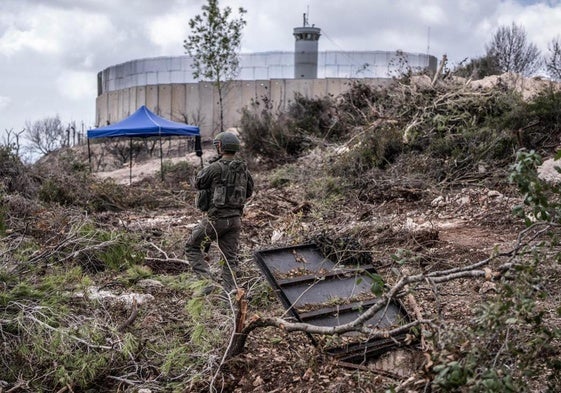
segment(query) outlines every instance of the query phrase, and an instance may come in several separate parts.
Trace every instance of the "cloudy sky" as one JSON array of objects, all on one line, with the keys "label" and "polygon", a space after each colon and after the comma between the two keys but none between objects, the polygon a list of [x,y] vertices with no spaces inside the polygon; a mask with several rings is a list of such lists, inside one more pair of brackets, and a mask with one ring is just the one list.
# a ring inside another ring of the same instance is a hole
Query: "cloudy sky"
[{"label": "cloudy sky", "polygon": [[[205,0],[0,0],[0,143],[6,130],[21,131],[30,122],[58,115],[64,124],[74,121],[88,129],[94,126],[98,72],[112,65],[139,58],[184,55],[183,42],[188,33],[187,20],[200,12]],[[292,28],[302,26],[304,13],[308,13],[309,23],[321,28],[320,50],[401,50],[409,52],[428,53],[440,58],[447,53],[450,67],[467,57],[476,57],[484,54],[486,45],[499,25],[509,25],[513,22],[524,27],[530,41],[546,54],[548,42],[561,34],[561,0],[336,0],[219,0],[220,7],[231,6],[235,11],[240,6],[247,10],[242,47],[242,53],[262,52],[275,50],[292,51],[294,47]]]}]

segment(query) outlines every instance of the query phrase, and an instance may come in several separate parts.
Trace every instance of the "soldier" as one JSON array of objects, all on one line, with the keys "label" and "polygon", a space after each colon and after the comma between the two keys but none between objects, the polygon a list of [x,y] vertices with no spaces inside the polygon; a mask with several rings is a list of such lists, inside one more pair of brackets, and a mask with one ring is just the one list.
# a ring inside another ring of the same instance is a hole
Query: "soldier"
[{"label": "soldier", "polygon": [[[221,132],[214,138],[213,143],[220,158],[200,171],[195,178],[195,186],[198,191],[196,202],[199,209],[207,213],[205,217],[196,226],[186,244],[185,250],[187,258],[195,272],[202,278],[212,279],[207,262],[203,258],[202,250],[208,250],[212,242],[216,240],[221,253],[222,273],[222,283],[226,291],[230,292],[236,288],[235,276],[238,268],[238,249],[241,230],[241,218],[246,200],[253,194],[254,182],[245,162],[236,158],[235,154],[240,150],[240,142],[237,136],[230,132]],[[208,294],[212,290],[212,286],[206,286],[202,294]]]}]

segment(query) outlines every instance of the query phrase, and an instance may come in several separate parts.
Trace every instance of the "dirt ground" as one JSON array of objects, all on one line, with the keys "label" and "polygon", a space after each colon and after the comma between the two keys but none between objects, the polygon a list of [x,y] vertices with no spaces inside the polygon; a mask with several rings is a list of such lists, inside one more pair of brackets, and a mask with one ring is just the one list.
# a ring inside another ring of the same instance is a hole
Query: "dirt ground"
[{"label": "dirt ground", "polygon": [[[396,272],[427,272],[452,268],[486,259],[494,250],[504,251],[512,248],[523,225],[511,215],[511,209],[521,201],[508,190],[497,190],[476,185],[453,191],[416,188],[409,190],[409,194],[416,194],[415,198],[395,198],[378,204],[361,202],[354,205],[340,206],[329,219],[319,222],[314,219],[314,206],[309,206],[304,190],[299,185],[280,190],[271,186],[265,173],[255,173],[256,193],[249,202],[244,217],[244,230],[241,248],[244,283],[252,297],[252,288],[267,285],[253,258],[253,253],[258,250],[284,246],[306,238],[306,234],[323,227],[334,238],[346,233],[354,233],[365,249],[371,252],[374,266],[389,285],[396,281]],[[212,382],[214,390],[229,392],[379,392],[390,387],[404,386],[403,391],[423,391],[426,383],[421,374],[427,360],[419,343],[394,348],[380,357],[361,364],[343,364],[328,355],[304,333],[288,333],[278,328],[266,327],[253,331],[248,339],[243,353],[228,361]],[[494,294],[494,283],[481,278],[457,280],[440,285],[437,294],[427,285],[419,285],[413,293],[422,315],[437,321],[444,326],[462,325],[470,317],[475,306],[484,298]],[[120,222],[128,228],[148,233],[157,231],[174,239],[185,239],[201,215],[188,200],[184,208],[145,212],[144,214],[116,213],[110,221]],[[146,305],[152,310],[148,315],[153,319],[162,320],[175,312],[163,291]],[[257,300],[250,300],[248,315],[257,313],[280,317],[285,311],[278,299],[271,297],[264,310]],[[132,171],[138,179],[159,169],[159,161],[132,167]],[[413,261],[401,266],[392,256],[405,249],[412,250],[419,256]],[[124,184],[129,183],[129,168],[102,174]],[[172,274],[183,271],[184,266],[151,265],[155,272]],[[211,259],[217,256],[210,250]],[[211,296],[209,303],[217,300]]]}]

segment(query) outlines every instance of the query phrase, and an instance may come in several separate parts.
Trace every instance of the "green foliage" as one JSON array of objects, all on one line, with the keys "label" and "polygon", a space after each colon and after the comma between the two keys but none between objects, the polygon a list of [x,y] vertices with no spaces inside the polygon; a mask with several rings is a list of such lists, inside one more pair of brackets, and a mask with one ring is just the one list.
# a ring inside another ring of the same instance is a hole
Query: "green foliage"
[{"label": "green foliage", "polygon": [[338,124],[337,126],[341,133],[345,132],[349,133],[350,130],[370,123],[381,117],[392,117],[398,107],[394,105],[393,99],[388,89],[373,86],[362,81],[358,80],[350,83],[349,88],[338,97],[335,110]]},{"label": "green foliage", "polygon": [[502,73],[498,66],[496,57],[486,55],[477,58],[465,59],[453,70],[453,74],[465,78],[471,78],[475,80],[482,79],[488,76],[494,75],[498,75]]},{"label": "green foliage", "polygon": [[285,165],[276,169],[271,172],[270,178],[271,186],[277,188],[281,188],[292,183],[296,180],[297,176],[295,172],[296,169],[292,166]]},{"label": "green foliage", "polygon": [[242,130],[245,150],[254,155],[259,157],[266,162],[275,164],[288,162],[292,161],[312,146],[310,141],[301,129],[294,127],[290,117],[286,115],[274,115],[271,103],[266,98],[261,102],[255,101],[250,108],[242,108],[242,116],[240,122],[240,126]]},{"label": "green foliage", "polygon": [[540,291],[539,286],[543,280],[537,268],[541,256],[536,255],[534,263],[516,265],[515,270],[502,279],[500,292],[496,296],[481,304],[471,322],[460,329],[449,329],[440,339],[441,352],[433,367],[435,391],[449,391],[461,388],[466,391],[475,392],[513,392],[528,391],[531,381],[553,371],[552,366],[556,357],[552,344],[559,336],[559,331],[552,330],[542,322],[546,312],[538,306],[537,299],[543,298],[546,294]]},{"label": "green foliage", "polygon": [[322,98],[308,98],[299,93],[295,93],[294,101],[288,105],[287,115],[291,120],[289,123],[289,128],[294,128],[294,134],[300,133],[325,139],[329,141],[338,140],[345,136],[342,128],[337,125],[335,114],[335,104],[332,98],[329,96]]},{"label": "green foliage", "polygon": [[7,193],[19,193],[26,196],[33,196],[35,192],[36,187],[29,174],[29,170],[24,165],[11,147],[2,145],[0,148],[0,190],[3,190]]},{"label": "green foliage", "polygon": [[274,292],[272,288],[266,280],[258,280],[251,288],[251,292],[252,296],[248,299],[249,301],[249,308],[256,310],[263,310],[268,309],[274,305],[278,304],[278,299]]},{"label": "green foliage", "polygon": [[105,345],[110,338],[102,328],[89,319],[74,320],[59,309],[43,307],[32,307],[19,303],[19,310],[18,314],[2,315],[3,318],[9,317],[17,328],[17,339],[11,337],[0,350],[4,368],[3,379],[9,383],[26,380],[31,391],[55,391],[71,386],[75,391],[94,386],[99,378],[105,375],[110,368],[116,367],[126,358],[127,354],[119,351],[118,347],[112,348]]},{"label": "green foliage", "polygon": [[531,123],[533,120],[538,121],[541,128],[557,135],[561,130],[561,92],[550,86],[550,88],[545,89],[536,95],[527,105],[528,110],[529,122]]},{"label": "green foliage", "polygon": [[193,60],[193,77],[198,80],[210,80],[214,82],[218,89],[220,110],[220,131],[224,130],[223,123],[223,82],[230,80],[237,74],[239,67],[239,51],[241,44],[242,30],[246,23],[243,16],[247,11],[241,7],[238,8],[239,18],[231,19],[232,11],[230,7],[219,8],[218,0],[207,0],[207,4],[202,5],[202,15],[197,15],[189,20],[189,26],[191,33],[184,42],[184,47]]},{"label": "green foliage", "polygon": [[385,125],[378,128],[371,128],[364,131],[359,136],[355,138],[355,143],[349,147],[349,150],[341,154],[338,160],[334,163],[330,169],[332,174],[345,178],[358,178],[364,173],[373,168],[385,168],[389,164],[393,162],[398,155],[402,152],[403,146],[401,130],[390,125]]},{"label": "green foliage", "polygon": [[180,374],[186,369],[193,365],[193,355],[190,348],[184,345],[185,344],[177,341],[176,345],[170,346],[171,349],[165,355],[164,360],[160,368],[161,373],[165,376],[171,376]]},{"label": "green foliage", "polygon": [[185,273],[172,276],[168,275],[158,275],[154,277],[156,279],[161,282],[167,287],[175,291],[183,292],[192,290],[192,283],[190,280],[190,275]]},{"label": "green foliage", "polygon": [[48,179],[43,182],[39,191],[39,196],[40,200],[45,202],[52,203],[58,203],[62,205],[69,205],[76,201],[76,196],[75,192],[76,190],[70,187],[66,186],[62,186],[53,179]]},{"label": "green foliage", "polygon": [[43,299],[43,292],[28,283],[24,282],[19,282],[12,288],[8,290],[5,290],[0,293],[0,306],[4,307],[8,307],[9,304],[13,302]]},{"label": "green foliage", "polygon": [[497,163],[510,161],[515,144],[514,138],[508,132],[502,132],[486,127],[475,128],[471,127],[462,129],[459,133],[441,135],[432,137],[430,143],[426,148],[426,154],[431,158],[443,163],[440,168],[450,174],[454,174],[471,173],[477,170],[478,163]]},{"label": "green foliage", "polygon": [[92,182],[88,188],[91,192],[90,197],[85,204],[85,207],[90,211],[94,212],[113,211],[117,211],[134,204],[131,200],[130,193],[122,186],[116,183],[111,179],[104,179],[104,180]]},{"label": "green foliage", "polygon": [[198,168],[196,168],[187,161],[182,161],[175,163],[168,161],[164,161],[161,170],[157,175],[161,178],[164,173],[163,180],[164,184],[171,189],[176,189],[183,184],[188,184],[192,178],[197,172]]},{"label": "green foliage", "polygon": [[552,147],[557,147],[557,142],[561,134],[561,94],[551,86],[542,90],[527,102],[517,99],[504,103],[510,106],[510,110],[499,117],[496,117],[494,124],[498,127],[512,130],[512,135],[516,140],[518,148],[525,148],[531,150],[546,151],[550,151]]},{"label": "green foliage", "polygon": [[82,268],[79,266],[70,267],[63,265],[53,266],[49,274],[44,276],[40,283],[37,284],[37,288],[44,292],[49,293],[53,296],[60,296],[64,297],[64,293],[69,290],[71,290],[81,283],[84,276]]},{"label": "green foliage", "polygon": [[138,241],[134,233],[98,230],[90,226],[85,226],[80,229],[80,234],[86,238],[93,239],[90,241],[98,246],[91,247],[92,251],[79,254],[76,261],[86,270],[90,272],[98,272],[107,269],[118,271],[140,264],[144,261],[144,252],[137,247]]},{"label": "green foliage", "polygon": [[[186,303],[185,310],[189,319],[190,339],[189,343],[192,349],[198,352],[207,353],[216,347],[217,343],[221,343],[225,338],[219,326],[213,323],[209,323],[212,319],[217,317],[216,310],[211,304],[212,300],[209,295],[205,296],[194,296]],[[201,293],[204,288],[209,285],[208,280],[198,280],[193,282],[191,288],[197,293]]]},{"label": "green foliage", "polygon": [[524,219],[526,224],[529,225],[535,220],[552,221],[558,221],[561,213],[561,206],[559,203],[559,196],[560,190],[558,186],[544,182],[538,176],[537,168],[542,164],[542,157],[534,151],[528,151],[521,150],[517,152],[515,164],[512,166],[509,180],[517,185],[523,197],[523,205],[515,206],[514,213],[518,216]]},{"label": "green foliage", "polygon": [[203,79],[215,81],[222,81],[235,74],[239,66],[238,50],[240,46],[242,29],[246,23],[242,16],[247,12],[242,8],[238,8],[240,18],[230,20],[232,12],[231,7],[226,7],[221,10],[217,0],[208,0],[206,4],[202,6],[202,14],[189,19],[189,26],[192,31],[184,42],[184,47],[189,55],[193,58],[193,78],[198,79]]},{"label": "green foliage", "polygon": [[319,201],[324,209],[332,209],[337,202],[344,198],[345,183],[342,178],[325,175],[325,177],[319,177],[314,179],[307,184],[306,193],[306,198],[309,200],[315,200]]},{"label": "green foliage", "polygon": [[372,281],[371,288],[370,287],[371,292],[377,296],[381,296],[384,292],[385,287],[385,283],[382,277],[378,274],[367,272],[366,273],[368,276]]},{"label": "green foliage", "polygon": [[119,271],[127,267],[143,261],[143,256],[141,252],[135,249],[129,238],[125,236],[111,235],[106,241],[115,240],[114,244],[97,254],[97,257],[103,262],[103,266],[110,268],[110,269]]},{"label": "green foliage", "polygon": [[38,193],[39,200],[48,203],[55,203],[63,206],[80,205],[85,205],[90,197],[90,176],[88,168],[80,158],[71,150],[63,150],[52,154],[58,158],[37,163],[33,168],[33,172],[36,177],[41,180],[41,184]]},{"label": "green foliage", "polygon": [[133,265],[126,270],[126,274],[125,281],[129,284],[133,284],[138,282],[138,281],[152,277],[153,274],[152,269],[147,266],[139,265]]}]

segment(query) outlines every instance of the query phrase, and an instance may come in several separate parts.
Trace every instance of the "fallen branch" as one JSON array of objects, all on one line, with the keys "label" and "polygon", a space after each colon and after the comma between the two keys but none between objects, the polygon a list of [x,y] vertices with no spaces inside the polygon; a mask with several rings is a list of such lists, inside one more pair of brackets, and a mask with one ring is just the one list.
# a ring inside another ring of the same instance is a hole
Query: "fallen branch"
[{"label": "fallen branch", "polygon": [[444,54],[440,63],[439,67],[435,73],[435,74],[431,82],[431,86],[434,86],[436,82],[439,78],[444,68],[447,63],[447,56],[448,55]]},{"label": "fallen branch", "polygon": [[[535,241],[538,237],[549,231],[551,227],[559,225],[540,222],[529,227],[519,234],[515,247],[509,251],[495,254],[488,258],[463,267],[413,275],[404,275],[385,293],[377,299],[375,303],[353,321],[337,326],[320,326],[297,322],[291,322],[279,317],[265,317],[255,314],[239,333],[237,325],[235,333],[236,338],[235,345],[230,345],[227,352],[228,357],[234,356],[242,352],[248,335],[256,328],[271,326],[290,332],[297,331],[321,335],[338,335],[350,332],[359,332],[367,335],[369,339],[378,339],[392,337],[408,332],[414,327],[423,324],[431,324],[431,320],[424,319],[417,308],[413,307],[415,314],[415,320],[403,325],[389,329],[377,329],[365,323],[404,292],[408,292],[408,288],[410,284],[427,281],[433,285],[463,278],[484,277],[489,280],[497,277],[503,272],[510,270],[514,264],[511,259],[520,254],[521,249]],[[498,267],[498,272],[494,273],[485,266],[496,259],[510,257],[510,261]],[[536,232],[533,231],[540,226],[544,227]]]},{"label": "fallen branch", "polygon": [[53,327],[46,323],[38,319],[31,315],[25,315],[25,319],[26,318],[34,322],[47,329],[52,331],[57,332],[77,342],[83,344],[89,348],[94,349],[112,350],[114,348],[110,346],[99,345],[93,344],[86,341],[61,329]]},{"label": "fallen branch", "polygon": [[168,255],[165,251],[155,244],[151,242],[146,243],[152,247],[156,249],[159,253],[163,255],[163,258],[146,256],[144,259],[148,262],[160,262],[164,263],[169,262],[175,263],[184,264],[188,266],[190,265],[188,261],[183,259],[178,258],[170,257]]},{"label": "fallen branch", "polygon": [[138,310],[137,301],[136,299],[133,299],[132,306],[132,310],[130,315],[124,323],[119,326],[117,330],[120,332],[123,332],[125,328],[131,325],[136,319],[138,314]]}]

